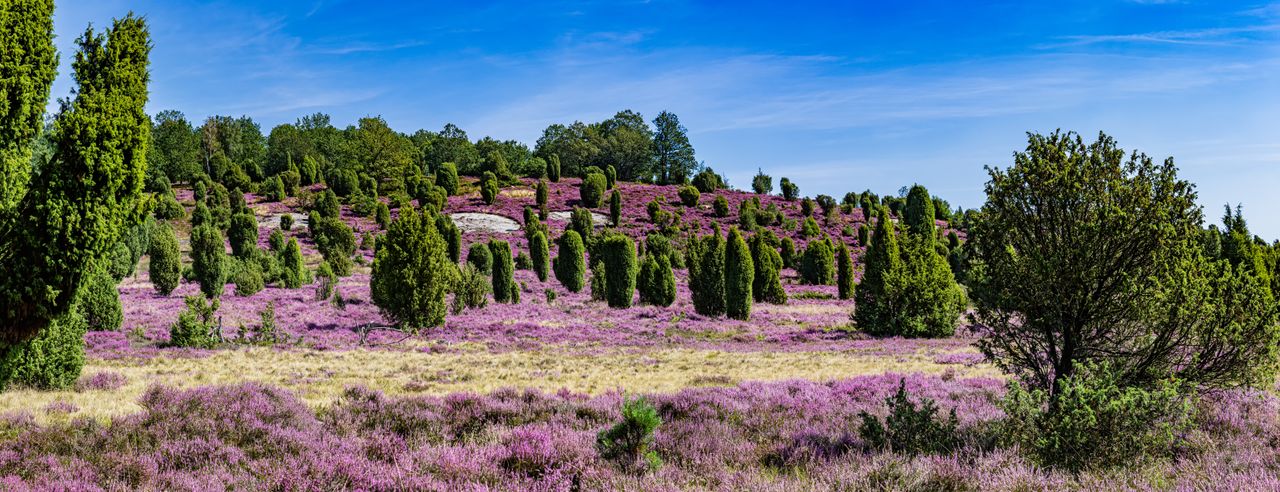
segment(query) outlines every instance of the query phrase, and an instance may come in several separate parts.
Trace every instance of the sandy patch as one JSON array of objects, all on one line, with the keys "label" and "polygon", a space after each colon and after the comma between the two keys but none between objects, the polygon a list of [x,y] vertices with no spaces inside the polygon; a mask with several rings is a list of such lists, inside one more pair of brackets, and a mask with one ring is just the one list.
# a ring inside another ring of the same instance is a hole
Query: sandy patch
[{"label": "sandy patch", "polygon": [[468,212],[450,214],[450,216],[458,228],[464,232],[489,232],[504,233],[518,231],[521,226],[517,221],[504,216],[493,214]]},{"label": "sandy patch", "polygon": [[[549,220],[553,220],[563,222],[569,222],[572,212],[570,211],[556,211],[549,213]],[[609,218],[602,214],[593,211],[591,214],[595,228],[609,225]]]},{"label": "sandy patch", "polygon": [[282,215],[290,215],[293,219],[293,229],[302,228],[304,229],[308,227],[308,216],[303,214],[295,213],[284,213],[286,214],[270,215],[259,219],[259,228],[274,229],[279,228]]}]

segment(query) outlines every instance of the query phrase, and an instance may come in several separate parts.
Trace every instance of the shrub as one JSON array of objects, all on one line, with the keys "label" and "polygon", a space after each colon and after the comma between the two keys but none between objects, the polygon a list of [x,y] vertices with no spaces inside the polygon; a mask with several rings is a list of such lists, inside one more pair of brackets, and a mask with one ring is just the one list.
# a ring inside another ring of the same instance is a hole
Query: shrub
[{"label": "shrub", "polygon": [[606,187],[606,179],[603,174],[595,173],[585,175],[580,185],[580,198],[584,207],[591,208],[597,208],[601,205]]},{"label": "shrub", "polygon": [[836,215],[838,211],[838,205],[835,199],[829,195],[819,194],[815,199],[817,205],[821,210],[823,215],[829,217]]},{"label": "shrub", "polygon": [[607,288],[607,276],[605,270],[605,266],[603,261],[593,260],[591,266],[590,289],[591,299],[594,301],[608,301]]},{"label": "shrub", "polygon": [[385,246],[377,249],[372,267],[370,286],[372,300],[386,317],[411,332],[442,324],[446,318],[445,294],[454,281],[455,266],[449,262],[447,248],[436,227],[433,212],[404,210],[392,224],[385,236]]},{"label": "shrub", "polygon": [[133,267],[131,260],[132,255],[128,248],[123,242],[119,242],[112,247],[105,264],[107,271],[111,277],[118,281],[131,274]]},{"label": "shrub", "polygon": [[754,267],[750,251],[738,228],[732,227],[729,231],[725,247],[725,278],[724,282],[726,313],[730,318],[743,320],[749,319],[753,298],[752,288],[754,280]]},{"label": "shrub", "polygon": [[[301,251],[296,238],[289,238],[287,243],[279,255],[279,262],[281,271],[280,279],[284,287],[292,289],[300,288],[303,284],[307,283],[307,273]],[[327,261],[323,264],[328,265]]]},{"label": "shrub", "polygon": [[436,214],[436,228],[440,233],[445,242],[450,262],[456,264],[461,260],[461,243],[462,235],[460,230],[449,216],[445,214]]},{"label": "shrub", "polygon": [[311,209],[317,212],[320,217],[337,218],[340,216],[340,206],[336,194],[331,190],[327,189],[320,193],[316,198],[312,205]]},{"label": "shrub", "polygon": [[221,338],[215,314],[220,307],[220,302],[215,298],[206,303],[206,297],[197,295],[185,297],[186,309],[179,313],[178,320],[170,327],[170,345],[178,347],[203,348],[213,348]]},{"label": "shrub", "polygon": [[235,291],[236,295],[241,296],[250,296],[262,290],[264,286],[263,272],[261,266],[257,261],[251,259],[239,261],[239,267],[234,277],[234,282],[236,286]]},{"label": "shrub", "polygon": [[865,269],[862,281],[855,288],[855,306],[854,319],[859,328],[870,334],[911,337],[942,337],[951,335],[967,303],[963,290],[956,284],[945,259],[937,251],[933,237],[922,238],[907,234],[907,248],[899,248],[899,237],[885,207],[881,207],[875,233],[865,255]]},{"label": "shrub", "polygon": [[652,448],[654,443],[653,434],[662,422],[657,410],[642,397],[632,399],[625,399],[621,408],[622,420],[606,430],[601,431],[597,437],[596,446],[601,457],[616,464],[625,471],[655,471],[662,466],[662,461]]},{"label": "shrub", "polygon": [[691,183],[694,186],[702,193],[711,193],[726,187],[725,183],[722,177],[717,174],[710,168],[706,168],[692,178]]},{"label": "shrub", "polygon": [[795,201],[799,196],[799,187],[784,176],[780,181],[780,187],[783,198],[787,201]]},{"label": "shrub", "polygon": [[[353,171],[348,169],[341,169],[333,173],[326,181],[332,191],[339,196],[346,197],[360,192],[359,179]],[[367,190],[375,194],[377,190]]]},{"label": "shrub", "polygon": [[622,234],[611,234],[606,236],[601,246],[606,282],[607,295],[606,299],[610,307],[617,308],[627,308],[631,306],[635,292],[637,271],[636,248],[630,237]]},{"label": "shrub", "polygon": [[571,213],[569,229],[576,231],[579,235],[584,244],[590,244],[594,234],[594,221],[591,212],[585,208],[575,207]]},{"label": "shrub", "polygon": [[614,190],[611,194],[610,199],[610,219],[613,226],[618,227],[620,223],[622,210],[621,195],[618,190]]},{"label": "shrub", "polygon": [[677,294],[674,273],[667,255],[649,253],[645,255],[645,259],[641,266],[637,281],[640,303],[645,304],[665,307],[674,303]]},{"label": "shrub", "polygon": [[738,225],[741,229],[749,231],[754,231],[757,225],[755,203],[750,200],[745,200],[739,204],[739,210]]},{"label": "shrub", "polygon": [[337,275],[344,277],[351,274],[352,266],[351,256],[355,253],[357,245],[353,230],[338,218],[321,217],[313,229],[314,234],[313,238],[317,249],[334,270]]},{"label": "shrub", "polygon": [[558,255],[555,259],[553,268],[556,278],[570,292],[580,292],[584,285],[585,269],[585,248],[579,234],[572,230],[566,230],[557,241]]},{"label": "shrub", "polygon": [[461,313],[464,309],[476,309],[487,306],[490,283],[488,278],[472,264],[468,263],[460,268],[458,281],[454,287],[454,295],[451,305],[451,313],[456,315]]},{"label": "shrub", "polygon": [[716,226],[714,234],[690,240],[686,253],[690,288],[695,311],[703,316],[717,316],[725,314],[725,242]]},{"label": "shrub", "polygon": [[480,190],[483,202],[491,206],[495,201],[499,193],[499,184],[496,176],[493,172],[486,171],[482,176],[480,183]]},{"label": "shrub", "polygon": [[697,207],[701,194],[696,187],[690,185],[680,186],[677,193],[684,206],[689,207]]},{"label": "shrub", "polygon": [[495,303],[514,303],[518,301],[517,287],[513,279],[514,267],[510,246],[506,240],[490,240],[488,245],[492,261],[492,285]]},{"label": "shrub", "polygon": [[338,280],[337,276],[327,262],[321,261],[316,271],[315,276],[319,284],[316,290],[316,300],[327,300],[332,296]]},{"label": "shrub", "polygon": [[545,282],[548,276],[548,270],[550,257],[548,241],[544,232],[540,230],[533,232],[529,241],[529,254],[532,265],[532,269],[539,280]]},{"label": "shrub", "polygon": [[251,213],[238,213],[232,216],[228,236],[233,255],[238,258],[245,259],[251,258],[257,250],[258,234],[257,222]]},{"label": "shrub", "polygon": [[192,212],[190,219],[190,224],[194,230],[194,228],[204,225],[215,225],[212,215],[207,205],[203,202],[197,202]]},{"label": "shrub", "polygon": [[551,182],[559,182],[561,177],[561,164],[558,155],[551,155],[547,163],[547,176]]},{"label": "shrub", "polygon": [[265,180],[261,185],[260,192],[263,196],[265,201],[272,202],[278,202],[284,200],[287,196],[285,185],[279,176],[273,176]]},{"label": "shrub", "polygon": [[12,384],[16,384],[37,389],[61,389],[71,387],[79,377],[84,363],[84,337],[87,327],[80,311],[73,306],[67,313],[54,319],[33,338],[7,346],[0,361],[0,391]]},{"label": "shrub", "polygon": [[617,176],[616,170],[613,165],[607,165],[604,170],[604,174],[606,179],[606,189],[609,190],[613,189],[615,187]]},{"label": "shrub", "polygon": [[532,270],[532,261],[528,254],[524,251],[518,251],[514,259],[514,265],[516,270]]},{"label": "shrub", "polygon": [[289,196],[297,194],[302,178],[300,171],[295,167],[280,173],[276,178],[280,183],[283,193],[281,199],[285,196]]},{"label": "shrub", "polygon": [[957,431],[958,421],[954,407],[946,419],[937,419],[937,406],[931,399],[922,398],[918,406],[911,401],[905,387],[905,380],[901,380],[896,394],[885,399],[890,414],[882,421],[866,412],[859,412],[860,420],[859,433],[867,446],[877,450],[886,450],[913,456],[920,454],[946,454],[956,447],[959,441]]},{"label": "shrub", "polygon": [[154,229],[149,253],[150,257],[149,268],[150,279],[157,293],[168,296],[177,286],[181,275],[181,256],[178,240],[172,228],[165,224]]},{"label": "shrub", "polygon": [[799,268],[799,272],[802,283],[812,285],[829,285],[834,281],[835,272],[834,257],[830,246],[826,240],[816,240],[810,242],[804,252]]},{"label": "shrub", "polygon": [[390,212],[389,208],[385,203],[378,201],[375,207],[375,220],[381,230],[385,230],[390,226],[391,222]]},{"label": "shrub", "polygon": [[119,329],[123,321],[122,308],[116,279],[105,269],[100,261],[84,273],[84,279],[75,297],[74,304],[76,309],[80,312],[81,321],[88,331],[113,331]]},{"label": "shrub", "polygon": [[854,265],[846,245],[842,239],[839,243],[836,249],[836,279],[838,298],[842,300],[852,299],[854,295],[855,283],[855,276]]},{"label": "shrub", "polygon": [[813,215],[814,207],[814,201],[806,197],[801,200],[801,216],[808,218]]},{"label": "shrub", "polygon": [[540,220],[546,220],[548,216],[548,208],[549,190],[545,180],[539,180],[536,185],[535,190],[535,198],[539,213]]},{"label": "shrub", "polygon": [[861,246],[866,247],[869,245],[870,235],[870,229],[866,222],[859,225],[857,232],[858,244]]},{"label": "shrub", "polygon": [[794,241],[791,237],[783,237],[781,244],[781,249],[780,254],[783,266],[786,268],[796,268],[797,258],[797,254]]},{"label": "shrub", "polygon": [[279,225],[279,229],[286,232],[291,230],[294,224],[294,220],[292,214],[286,213],[280,217]]},{"label": "shrub", "polygon": [[917,184],[910,188],[907,198],[907,203],[904,210],[903,219],[908,231],[913,234],[933,237],[935,228],[935,210],[934,203],[928,191],[924,186]]},{"label": "shrub", "polygon": [[493,265],[493,259],[488,245],[483,243],[474,243],[469,246],[467,258],[467,263],[475,266],[477,270],[486,275],[491,274]]},{"label": "shrub", "polygon": [[204,295],[211,298],[216,298],[220,296],[226,281],[225,254],[224,245],[221,233],[211,225],[201,225],[192,231],[190,242],[191,246],[192,268],[195,280],[200,283],[201,290]]},{"label": "shrub", "polygon": [[780,271],[782,267],[782,260],[778,250],[769,244],[763,233],[751,237],[750,245],[753,265],[755,269],[752,287],[752,294],[755,302],[766,302],[772,304],[785,304],[787,300],[787,295],[781,284]]},{"label": "shrub", "polygon": [[157,219],[164,220],[170,220],[181,219],[185,217],[185,210],[172,193],[165,193],[160,196],[155,205],[154,214]]},{"label": "shrub", "polygon": [[767,195],[772,192],[773,185],[771,176],[764,174],[762,170],[758,168],[758,173],[752,178],[752,189],[756,194]]},{"label": "shrub", "polygon": [[722,195],[716,195],[716,196],[713,202],[713,210],[716,217],[726,217],[729,215],[730,209],[727,199]]},{"label": "shrub", "polygon": [[451,162],[446,162],[440,164],[435,173],[435,184],[441,188],[447,196],[453,196],[458,194],[459,181],[457,168],[455,164]]},{"label": "shrub", "polygon": [[1050,408],[1048,392],[1040,389],[1027,390],[1015,382],[1011,382],[1002,405],[1007,416],[1003,426],[1003,436],[1025,448],[1041,464],[1076,471],[1087,469],[1132,466],[1137,462],[1170,456],[1179,444],[1180,435],[1190,429],[1193,406],[1184,384],[1177,379],[1163,378],[1151,389],[1123,385],[1119,373],[1103,365],[1085,367],[1072,376],[1062,379],[1055,408]]}]

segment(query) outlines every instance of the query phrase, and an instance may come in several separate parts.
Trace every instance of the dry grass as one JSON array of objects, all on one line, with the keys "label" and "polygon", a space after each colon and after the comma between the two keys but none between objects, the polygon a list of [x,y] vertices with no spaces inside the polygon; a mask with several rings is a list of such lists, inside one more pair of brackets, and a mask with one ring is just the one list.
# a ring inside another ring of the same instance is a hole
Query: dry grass
[{"label": "dry grass", "polygon": [[139,411],[136,400],[150,384],[192,386],[256,381],[290,388],[315,407],[328,405],[349,385],[363,385],[394,394],[420,393],[439,394],[462,391],[487,392],[503,387],[528,387],[551,391],[562,388],[596,394],[617,389],[633,392],[673,392],[692,385],[733,384],[740,381],[797,379],[826,380],[858,375],[897,372],[941,373],[950,370],[957,376],[996,375],[990,366],[967,367],[935,364],[929,354],[895,357],[828,352],[726,352],[710,350],[678,349],[597,354],[575,354],[554,348],[496,354],[474,347],[461,353],[436,353],[359,350],[340,352],[284,351],[262,348],[226,351],[201,359],[158,358],[144,361],[89,361],[84,370],[86,376],[107,370],[127,376],[128,384],[112,391],[51,391],[11,390],[0,394],[0,412],[29,410],[40,419],[48,419],[42,409],[51,401],[64,400],[81,408],[76,416],[106,417]]}]

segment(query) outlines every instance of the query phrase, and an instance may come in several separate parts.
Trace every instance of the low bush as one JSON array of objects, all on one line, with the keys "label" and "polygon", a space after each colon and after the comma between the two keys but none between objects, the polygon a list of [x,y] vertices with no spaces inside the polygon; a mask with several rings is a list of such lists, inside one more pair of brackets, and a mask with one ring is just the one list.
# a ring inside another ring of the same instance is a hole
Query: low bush
[{"label": "low bush", "polygon": [[623,470],[629,472],[657,471],[662,465],[662,460],[653,449],[654,445],[654,432],[661,425],[662,420],[657,411],[646,399],[641,397],[633,399],[625,399],[621,409],[622,419],[611,427],[599,433],[596,443],[597,449],[601,457],[616,464]]},{"label": "low bush", "polygon": [[465,309],[476,309],[485,307],[488,302],[488,296],[490,284],[489,279],[472,264],[468,263],[460,268],[459,277],[453,289],[453,297],[450,308],[452,314],[456,315],[461,313]]},{"label": "low bush", "polygon": [[936,404],[928,398],[922,398],[919,405],[911,401],[905,387],[905,380],[901,380],[896,393],[885,400],[889,410],[888,416],[882,420],[864,411],[859,413],[860,420],[859,433],[867,446],[873,449],[891,451],[908,455],[931,454],[946,454],[956,447],[959,441],[957,430],[958,422],[955,409],[951,410],[947,418],[943,419],[938,418]]},{"label": "low bush", "polygon": [[220,307],[220,302],[215,298],[207,302],[204,296],[197,295],[185,297],[186,309],[179,313],[178,320],[170,327],[170,345],[178,347],[203,348],[213,348],[221,339],[218,324],[215,315]]},{"label": "low bush", "polygon": [[689,185],[686,185],[679,188],[678,195],[682,203],[687,207],[693,207],[697,206],[700,199],[701,194],[697,188]]}]

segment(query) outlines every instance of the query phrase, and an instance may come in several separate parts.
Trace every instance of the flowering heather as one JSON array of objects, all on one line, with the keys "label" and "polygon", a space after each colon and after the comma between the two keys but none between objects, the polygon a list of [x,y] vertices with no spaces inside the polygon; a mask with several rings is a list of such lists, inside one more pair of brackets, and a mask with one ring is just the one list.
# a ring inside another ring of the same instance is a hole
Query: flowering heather
[{"label": "flowering heather", "polygon": [[[352,388],[333,406],[314,412],[286,390],[251,383],[183,390],[154,386],[140,399],[141,413],[115,418],[107,427],[90,419],[60,420],[43,427],[17,414],[0,423],[11,437],[0,442],[0,486],[7,490],[203,490],[207,489],[360,490],[666,490],[693,489],[728,490],[1053,490],[1176,489],[1274,490],[1280,486],[1280,400],[1268,392],[1235,391],[1212,394],[1202,402],[1195,428],[1178,456],[1130,471],[1069,474],[1035,467],[1014,450],[990,447],[990,424],[1003,416],[995,404],[1003,391],[1002,381],[987,378],[947,380],[916,375],[884,374],[829,382],[790,381],[688,389],[672,394],[646,395],[662,417],[652,447],[666,464],[654,473],[633,475],[600,458],[594,446],[595,434],[617,421],[623,395],[615,393],[594,397],[562,391],[554,394],[508,389],[485,395],[465,393],[436,397],[391,398],[364,388]],[[955,407],[960,424],[961,448],[950,455],[910,457],[868,449],[857,433],[858,412],[885,415],[884,401],[902,379],[913,398],[933,398],[944,411]]]},{"label": "flowering heather", "polygon": [[89,375],[84,375],[76,382],[75,389],[80,392],[91,391],[106,391],[118,389],[126,384],[129,379],[125,376],[116,372],[104,371]]}]

